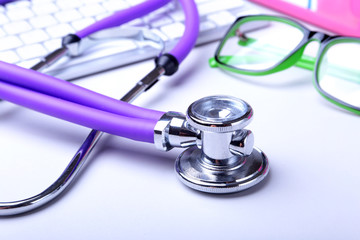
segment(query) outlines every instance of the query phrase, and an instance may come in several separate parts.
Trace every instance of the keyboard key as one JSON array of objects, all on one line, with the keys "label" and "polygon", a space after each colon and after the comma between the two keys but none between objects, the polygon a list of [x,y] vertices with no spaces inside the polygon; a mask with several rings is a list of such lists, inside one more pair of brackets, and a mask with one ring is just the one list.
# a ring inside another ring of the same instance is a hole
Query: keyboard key
[{"label": "keyboard key", "polygon": [[[79,0],[82,2],[87,4],[90,3],[99,3],[105,1],[103,0]],[[116,0],[119,1],[123,1],[121,0]]]},{"label": "keyboard key", "polygon": [[25,32],[30,30],[32,29],[28,22],[24,21],[19,21],[17,22],[11,22],[4,25],[3,28],[9,35],[12,35]]},{"label": "keyboard key", "polygon": [[46,49],[41,45],[39,44],[31,44],[33,45],[28,45],[17,49],[17,52],[21,58],[26,60],[31,59],[36,57],[40,57],[46,55],[47,53]]},{"label": "keyboard key", "polygon": [[68,24],[60,24],[46,28],[47,33],[49,34],[51,38],[55,38],[62,37],[70,33],[73,33],[74,31],[74,29]]},{"label": "keyboard key", "polygon": [[58,21],[51,15],[40,15],[42,16],[35,17],[31,19],[30,20],[31,25],[36,28],[42,28],[54,25],[58,23]]},{"label": "keyboard key", "polygon": [[181,37],[183,35],[185,28],[185,26],[181,23],[175,23],[171,24],[161,27],[161,31],[166,34],[169,38],[174,39]]},{"label": "keyboard key", "polygon": [[199,25],[200,31],[204,31],[202,32],[207,31],[213,29],[217,28],[215,27],[217,26],[213,23],[209,21],[203,21],[205,22],[200,22],[200,27]]},{"label": "keyboard key", "polygon": [[44,45],[46,49],[50,52],[51,52],[61,47],[62,43],[62,39],[60,38],[56,39],[52,39],[44,42]]},{"label": "keyboard key", "polygon": [[53,13],[59,11],[58,7],[55,4],[51,3],[46,3],[42,4],[34,5],[32,8],[33,11],[38,15],[48,14]]},{"label": "keyboard key", "polygon": [[212,21],[219,26],[222,26],[232,24],[236,19],[236,17],[232,15],[232,14],[227,11],[221,11],[223,12],[218,12],[207,16],[207,19]]},{"label": "keyboard key", "polygon": [[80,13],[84,16],[86,17],[90,17],[98,15],[105,12],[106,11],[101,5],[97,4],[87,4],[89,5],[85,5],[80,8],[79,9]]},{"label": "keyboard key", "polygon": [[[31,0],[31,2],[34,6],[35,5],[41,4],[48,3],[50,2],[50,3],[54,1],[55,0]],[[63,1],[65,0],[60,0]]]},{"label": "keyboard key", "polygon": [[4,52],[0,52],[0,61],[3,61],[9,63],[15,63],[19,61],[20,61],[20,59],[18,55],[13,51],[6,51]]},{"label": "keyboard key", "polygon": [[17,64],[19,66],[25,68],[30,68],[34,66],[36,64],[42,59],[40,58],[34,58],[36,59],[32,59],[24,61],[23,61]]},{"label": "keyboard key", "polygon": [[6,4],[6,8],[7,10],[21,8],[28,7],[30,6],[30,2],[28,1],[12,1],[14,2],[10,2]]},{"label": "keyboard key", "polygon": [[0,13],[0,25],[1,25],[6,23],[10,21],[9,20],[4,14]]},{"label": "keyboard key", "polygon": [[244,11],[243,9],[238,9],[231,12],[237,17],[251,15],[256,15],[260,13],[257,10],[253,9],[248,10]]},{"label": "keyboard key", "polygon": [[129,25],[127,26],[140,27],[146,27],[146,26],[143,20],[138,18],[139,19],[135,19],[123,25],[124,26]]},{"label": "keyboard key", "polygon": [[202,16],[215,12],[217,12],[230,9],[237,7],[240,7],[243,3],[239,1],[231,0],[219,0],[217,1],[211,1],[207,3],[199,5],[198,9],[200,16]]},{"label": "keyboard key", "polygon": [[113,14],[113,13],[112,13],[107,12],[103,13],[99,15],[98,14],[95,18],[97,22],[98,21],[109,16]]},{"label": "keyboard key", "polygon": [[83,2],[76,0],[60,0],[62,1],[57,1],[56,3],[59,8],[64,9],[73,9],[79,7],[83,5]]},{"label": "keyboard key", "polygon": [[23,45],[22,41],[17,37],[15,36],[7,36],[9,37],[1,38],[0,39],[0,51],[12,49]]},{"label": "keyboard key", "polygon": [[144,2],[144,0],[131,0],[127,2],[132,6],[134,6]]},{"label": "keyboard key", "polygon": [[30,10],[26,8],[18,8],[20,9],[15,9],[7,11],[7,15],[11,21],[15,21],[27,19],[35,15],[34,14],[31,10]]},{"label": "keyboard key", "polygon": [[173,12],[172,12],[169,14],[170,16],[173,20],[178,22],[186,20],[185,19],[185,17],[183,11],[178,10]]},{"label": "keyboard key", "polygon": [[126,2],[117,0],[109,0],[107,1],[102,3],[103,7],[108,11],[112,12],[128,8],[129,6]]},{"label": "keyboard key", "polygon": [[152,12],[147,15],[148,16],[150,17],[148,18],[158,18],[162,16],[168,16],[166,15],[170,12],[168,11],[171,11],[168,6],[165,6]]},{"label": "keyboard key", "polygon": [[152,28],[156,28],[161,26],[166,25],[173,23],[173,20],[171,18],[164,16],[156,16],[156,18],[152,18],[148,19],[145,18],[151,26]]},{"label": "keyboard key", "polygon": [[196,5],[197,4],[199,4],[210,1],[208,0],[195,0]]},{"label": "keyboard key", "polygon": [[6,35],[6,34],[0,27],[0,38]]},{"label": "keyboard key", "polygon": [[49,37],[43,30],[39,29],[31,31],[21,34],[20,36],[21,40],[26,44],[30,44],[42,42],[49,39]]},{"label": "keyboard key", "polygon": [[60,22],[63,23],[71,22],[72,21],[82,18],[82,16],[77,10],[73,9],[69,10],[62,11],[60,12],[55,14],[56,19]]},{"label": "keyboard key", "polygon": [[83,18],[83,19],[72,22],[72,26],[76,31],[81,30],[95,22],[96,21],[92,18]]}]

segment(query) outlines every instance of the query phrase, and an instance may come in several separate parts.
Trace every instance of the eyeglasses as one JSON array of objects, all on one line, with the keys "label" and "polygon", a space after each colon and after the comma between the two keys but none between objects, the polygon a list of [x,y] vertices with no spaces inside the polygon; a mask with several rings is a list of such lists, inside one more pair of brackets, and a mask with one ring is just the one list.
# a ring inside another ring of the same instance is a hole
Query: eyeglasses
[{"label": "eyeglasses", "polygon": [[[330,36],[320,32],[311,31],[298,23],[289,19],[275,16],[259,15],[241,17],[237,19],[228,31],[218,47],[214,58],[211,58],[209,62],[211,67],[219,67],[223,69],[237,73],[249,75],[265,75],[273,73],[295,66],[314,71],[314,85],[321,95],[331,102],[341,107],[357,114],[360,114],[360,39],[358,38],[335,36]],[[303,54],[306,47],[311,41],[318,41],[321,45],[316,57],[307,56]]]}]

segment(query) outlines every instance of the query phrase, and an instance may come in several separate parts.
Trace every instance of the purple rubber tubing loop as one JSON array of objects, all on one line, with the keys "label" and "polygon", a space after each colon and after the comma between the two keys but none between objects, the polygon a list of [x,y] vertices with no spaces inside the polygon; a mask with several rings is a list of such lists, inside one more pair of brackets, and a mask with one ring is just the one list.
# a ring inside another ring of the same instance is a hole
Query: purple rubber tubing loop
[{"label": "purple rubber tubing loop", "polygon": [[195,45],[198,36],[199,30],[199,14],[196,5],[193,0],[179,0],[180,4],[182,5],[183,11],[185,15],[185,30],[182,36],[177,44],[169,53],[177,59],[180,64],[190,52]]},{"label": "purple rubber tubing loop", "polygon": [[148,1],[127,9],[121,10],[117,12],[110,16],[98,21],[95,23],[77,32],[76,35],[81,38],[83,38],[91,34],[104,29],[118,26],[145,15],[161,7],[162,7],[170,2],[170,0],[148,0]]},{"label": "purple rubber tubing loop", "polygon": [[139,107],[111,98],[87,89],[76,85],[72,83],[28,69],[22,68],[12,64],[5,63],[0,61],[0,81],[1,81],[16,85],[35,91],[65,100],[80,104],[85,106],[90,107],[124,116],[147,119],[154,119],[158,120],[163,114],[163,112]]},{"label": "purple rubber tubing loop", "polygon": [[139,141],[154,143],[154,128],[157,122],[156,120],[143,119],[126,117],[80,105],[78,104],[50,96],[6,83],[0,81],[0,98],[5,100],[34,110],[48,115],[74,123],[97,130],[124,137]]},{"label": "purple rubber tubing loop", "polygon": [[3,5],[10,2],[15,1],[13,0],[0,0],[0,5]]}]

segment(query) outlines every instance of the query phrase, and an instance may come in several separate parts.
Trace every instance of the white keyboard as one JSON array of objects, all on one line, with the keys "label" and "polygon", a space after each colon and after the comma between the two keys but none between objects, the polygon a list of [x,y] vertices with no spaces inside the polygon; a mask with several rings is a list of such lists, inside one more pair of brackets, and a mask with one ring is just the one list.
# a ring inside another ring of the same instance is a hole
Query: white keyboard
[{"label": "white keyboard", "polygon": [[[30,0],[18,0],[0,7],[0,60],[18,65],[26,68],[30,68],[39,61],[41,57],[61,46],[61,38],[69,33],[73,33],[116,11],[138,4],[145,0]],[[143,46],[127,41],[122,43],[121,48],[117,47],[113,49],[108,45],[105,50],[100,49],[80,57],[72,58],[68,57],[43,72],[67,80],[76,78],[154,57],[158,54],[158,50],[149,48],[144,51]],[[244,0],[195,0],[200,14],[200,32],[197,44],[202,44],[221,39],[227,29],[238,16],[258,13]],[[163,39],[167,50],[171,48],[182,34],[184,29],[184,16],[178,3],[175,1],[143,18],[134,20],[126,25],[148,28]]]}]

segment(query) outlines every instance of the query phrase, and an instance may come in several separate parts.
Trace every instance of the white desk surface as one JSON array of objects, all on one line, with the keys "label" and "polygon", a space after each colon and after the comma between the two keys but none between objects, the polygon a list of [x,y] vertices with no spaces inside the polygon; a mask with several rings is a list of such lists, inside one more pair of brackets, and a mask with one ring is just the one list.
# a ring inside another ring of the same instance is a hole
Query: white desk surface
[{"label": "white desk surface", "polygon": [[[360,239],[360,156],[359,151],[360,117],[333,106],[320,96],[314,88],[310,72],[293,68],[278,74],[262,77],[233,76],[218,69],[209,69],[207,61],[215,52],[216,42],[195,49],[181,66],[179,72],[172,77],[165,77],[152,89],[140,97],[134,104],[159,110],[185,112],[189,104],[202,97],[219,94],[231,95],[246,100],[253,108],[255,113],[253,122],[247,127],[255,133],[255,144],[267,154],[270,162],[270,174],[262,183],[241,193],[228,195],[209,195],[189,189],[178,180],[174,172],[174,161],[182,150],[160,152],[151,145],[105,134],[75,184],[59,198],[41,209],[21,216],[0,219],[0,239],[206,239]],[[58,177],[88,133],[88,129],[42,115],[2,101],[0,111],[0,202],[29,197],[42,191]],[[151,60],[89,77],[76,82],[81,85],[111,96],[119,98],[154,65]]]}]

